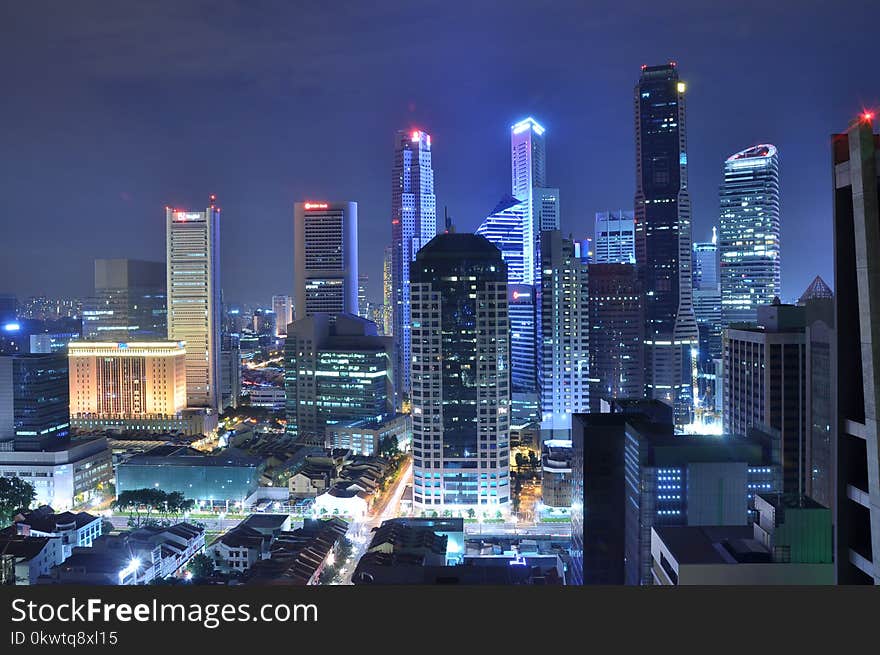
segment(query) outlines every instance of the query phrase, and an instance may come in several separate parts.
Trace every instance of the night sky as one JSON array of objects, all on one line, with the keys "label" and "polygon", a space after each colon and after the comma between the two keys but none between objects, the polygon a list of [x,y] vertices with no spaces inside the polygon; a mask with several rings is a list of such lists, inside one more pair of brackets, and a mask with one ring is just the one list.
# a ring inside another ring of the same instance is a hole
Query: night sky
[{"label": "night sky", "polygon": [[0,100],[0,293],[89,296],[94,257],[165,258],[164,205],[202,210],[213,192],[222,207],[222,287],[230,302],[268,303],[272,294],[293,292],[293,202],[301,199],[352,200],[359,202],[361,271],[370,274],[370,296],[381,301],[381,250],[390,239],[391,147],[394,130],[418,127],[431,133],[439,220],[446,205],[459,231],[473,231],[510,185],[509,125],[531,114],[547,127],[547,185],[560,187],[563,230],[590,236],[595,210],[632,207],[634,190],[633,91],[641,66],[675,60],[688,87],[688,139],[695,240],[707,240],[717,218],[722,162],[727,155],[762,141],[780,147],[784,298],[795,299],[818,272],[832,285],[829,134],[843,130],[861,108],[880,106],[876,0],[827,2],[777,0],[758,2],[505,1],[205,2],[4,2],[0,8],[0,70],[4,86]]}]

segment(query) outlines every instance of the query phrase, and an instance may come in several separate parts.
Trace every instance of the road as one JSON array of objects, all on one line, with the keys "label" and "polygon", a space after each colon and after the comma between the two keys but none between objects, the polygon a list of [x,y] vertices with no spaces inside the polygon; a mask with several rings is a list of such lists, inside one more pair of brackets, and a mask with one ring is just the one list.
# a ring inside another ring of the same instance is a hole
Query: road
[{"label": "road", "polygon": [[[244,519],[240,518],[205,518],[199,517],[191,519],[191,521],[203,524],[207,532],[224,532],[239,525]],[[110,516],[109,519],[115,528],[123,529],[128,528],[128,516]],[[292,518],[292,528],[301,527],[303,521]],[[171,520],[178,521],[184,521],[188,519],[180,517],[176,517]],[[163,517],[154,517],[158,519]]]},{"label": "road", "polygon": [[479,536],[548,536],[564,538],[569,538],[571,534],[570,523],[559,522],[533,523],[528,524],[507,522],[495,523],[485,522],[487,523],[465,523],[465,532],[468,537]]},{"label": "road", "polygon": [[399,515],[401,501],[407,485],[412,479],[412,459],[408,458],[393,487],[386,496],[386,500],[381,508],[376,508],[366,517],[360,521],[353,521],[346,536],[353,542],[352,554],[345,564],[342,578],[339,584],[346,585],[352,584],[351,579],[356,565],[365,552],[371,538],[372,530],[384,521],[395,518]]}]

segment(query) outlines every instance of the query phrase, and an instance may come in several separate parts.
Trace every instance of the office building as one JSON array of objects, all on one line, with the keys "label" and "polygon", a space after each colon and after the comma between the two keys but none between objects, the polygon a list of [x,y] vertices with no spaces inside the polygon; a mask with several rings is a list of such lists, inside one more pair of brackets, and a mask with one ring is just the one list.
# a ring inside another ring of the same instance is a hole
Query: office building
[{"label": "office building", "polygon": [[535,211],[543,206],[536,189],[545,187],[546,181],[545,139],[545,128],[530,116],[511,126],[511,163],[512,197],[524,203],[526,211],[522,221],[523,283],[534,284],[539,258],[539,246],[541,227],[541,216]]},{"label": "office building", "polygon": [[714,399],[718,383],[715,373],[715,360],[720,359],[722,355],[722,300],[718,269],[717,230],[713,227],[711,241],[693,243],[693,307],[697,325],[699,338],[697,368],[697,384],[698,394],[695,404],[698,420],[705,417],[707,412],[714,415]]},{"label": "office building", "polygon": [[307,201],[295,203],[294,238],[295,289],[294,300],[295,319],[301,319],[319,312],[333,314],[346,313],[357,314],[358,267],[357,214],[357,202],[319,202]]},{"label": "office building", "polygon": [[0,325],[4,325],[17,322],[18,317],[18,304],[16,294],[0,293]]},{"label": "office building", "polygon": [[331,315],[319,313],[296,321],[290,326],[285,346],[285,376],[287,432],[299,442],[323,446],[327,427],[352,421],[369,420],[377,422],[392,409],[393,385],[391,377],[392,338],[378,335],[378,328],[374,323],[350,314]]},{"label": "office building", "polygon": [[755,499],[759,518],[750,526],[670,526],[654,527],[651,532],[652,576],[654,585],[832,585],[835,579],[833,556],[831,510],[808,497],[773,495],[760,495]]},{"label": "office building", "polygon": [[241,355],[239,335],[224,333],[221,337],[221,406],[224,410],[229,407],[238,408],[241,392]]},{"label": "office building", "polygon": [[635,233],[634,212],[630,210],[596,212],[595,217],[594,248],[593,263],[600,264],[635,264]]},{"label": "office building", "polygon": [[94,265],[94,296],[83,310],[83,333],[85,339],[105,341],[163,340],[167,335],[166,306],[166,268],[165,263],[125,259],[96,259]]},{"label": "office building", "polygon": [[52,354],[20,354],[0,357],[0,442],[11,444],[15,450],[42,450],[55,447],[68,441],[70,432],[68,374],[67,354],[60,352]]},{"label": "office building", "polygon": [[645,395],[671,404],[675,409],[675,421],[678,426],[691,423],[696,380],[694,373],[698,342],[698,333],[692,305],[691,236],[691,211],[688,184],[685,109],[685,83],[680,80],[675,62],[664,65],[643,67],[639,82],[635,88],[636,168],[635,223],[636,227],[636,256],[643,296],[645,355]]},{"label": "office building", "polygon": [[397,443],[400,451],[404,450],[411,438],[411,417],[407,414],[387,414],[378,421],[363,419],[348,422],[331,424],[326,427],[326,440],[325,444],[328,448],[349,450],[355,455],[363,455],[368,456],[379,455],[384,441],[391,440]]},{"label": "office building", "polygon": [[510,364],[512,401],[511,418],[512,424],[522,425],[538,420],[538,399],[536,325],[537,327],[536,296],[533,286],[529,285],[508,283],[508,313],[510,324]]},{"label": "office building", "polygon": [[413,505],[420,510],[435,510],[440,506],[460,506],[499,509],[507,505],[510,496],[509,473],[510,368],[507,269],[499,250],[481,235],[448,233],[437,236],[419,252],[412,270],[412,403],[414,473]]},{"label": "office building", "polygon": [[111,452],[104,437],[57,442],[40,450],[0,449],[0,475],[7,477],[18,477],[32,485],[36,491],[35,505],[50,505],[57,510],[65,510],[103,496],[107,492],[114,475]]},{"label": "office building", "polygon": [[807,396],[806,468],[808,475],[805,482],[806,494],[819,503],[836,511],[835,464],[836,451],[833,426],[835,421],[834,372],[835,317],[834,312],[834,296],[827,284],[818,275],[797,302],[805,308],[805,329]]},{"label": "office building", "polygon": [[358,316],[370,320],[368,315],[369,313],[369,303],[367,300],[367,295],[368,275],[362,272],[358,277]]},{"label": "office building", "polygon": [[287,325],[293,321],[293,302],[291,297],[286,295],[277,295],[272,298],[273,311],[275,320],[274,333],[276,337],[286,337]]},{"label": "office building", "polygon": [[642,333],[644,327],[641,312],[641,297],[635,264],[609,263],[596,263],[588,266],[589,304],[589,412],[601,412],[601,399],[616,398],[638,398],[643,394],[644,388],[643,342]]},{"label": "office building", "polygon": [[544,507],[551,509],[567,509],[571,507],[572,499],[572,444],[571,440],[548,439],[541,443],[541,459],[542,479],[541,483],[542,495],[541,501]]},{"label": "office building", "polygon": [[513,284],[523,284],[525,279],[524,240],[524,223],[530,215],[531,211],[527,202],[517,199],[509,194],[502,198],[489,215],[477,229],[475,233],[484,237],[498,247],[508,268],[508,283]]},{"label": "office building", "polygon": [[835,135],[832,141],[834,205],[834,244],[835,322],[836,335],[833,352],[836,416],[832,424],[836,445],[836,558],[839,584],[880,584],[880,460],[877,411],[880,406],[880,346],[876,334],[876,326],[880,325],[880,258],[880,158],[880,136],[873,131],[873,113],[866,112],[843,133]]},{"label": "office building", "polygon": [[720,190],[720,278],[722,297],[722,318],[724,325],[741,322],[755,322],[757,306],[768,304],[781,294],[780,269],[780,201],[778,151],[774,145],[760,144],[734,154],[727,158],[724,164],[724,181]]},{"label": "office building", "polygon": [[543,232],[541,240],[541,275],[539,300],[538,377],[542,432],[548,436],[568,438],[572,414],[589,411],[589,302],[588,263],[571,240],[563,238],[558,230]]},{"label": "office building", "polygon": [[174,416],[186,407],[186,352],[183,342],[133,342],[129,343],[83,342],[71,342],[68,351],[70,370],[70,414],[73,421],[80,418],[111,418],[135,421],[142,418],[162,418]]},{"label": "office building", "polygon": [[708,290],[718,288],[720,283],[719,274],[717,236],[717,229],[713,226],[711,242],[694,242],[693,247],[693,290],[701,289]]},{"label": "office building", "polygon": [[734,325],[725,330],[724,362],[724,387],[725,401],[723,415],[724,434],[745,435],[751,427],[764,425],[780,432],[785,493],[804,495],[808,476],[807,449],[807,375],[804,307],[781,304],[758,306],[757,325],[747,324]]},{"label": "office building", "polygon": [[383,303],[382,307],[383,321],[382,326],[384,335],[389,336],[393,336],[393,312],[394,302],[393,283],[392,272],[393,268],[392,255],[393,250],[391,246],[386,246],[384,250],[383,259]]},{"label": "office building", "polygon": [[30,346],[29,351],[32,354],[48,354],[66,351],[68,343],[79,339],[81,335],[77,332],[69,332],[65,333],[38,333],[29,335]]},{"label": "office building", "polygon": [[210,204],[204,211],[194,212],[166,208],[167,252],[168,340],[186,342],[186,376],[187,406],[218,410],[220,406],[220,359],[221,311],[220,276],[220,208],[215,205],[215,197],[211,195]]},{"label": "office building", "polygon": [[411,325],[410,269],[418,251],[437,235],[436,200],[434,193],[434,177],[432,165],[431,135],[419,130],[410,132],[398,131],[394,138],[394,149],[392,171],[392,187],[391,302],[392,324],[390,333],[395,337],[395,350],[393,366],[393,376],[396,382],[396,407],[410,394]]}]

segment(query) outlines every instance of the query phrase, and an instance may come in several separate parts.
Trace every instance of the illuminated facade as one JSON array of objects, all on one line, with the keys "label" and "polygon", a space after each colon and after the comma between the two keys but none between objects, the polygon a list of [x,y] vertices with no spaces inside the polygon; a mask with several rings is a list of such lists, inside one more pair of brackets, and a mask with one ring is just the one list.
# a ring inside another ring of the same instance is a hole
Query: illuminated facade
[{"label": "illuminated facade", "polygon": [[219,244],[220,211],[212,195],[210,206],[201,212],[189,212],[166,207],[167,247],[166,261],[167,265],[168,327],[168,340],[186,343],[186,378],[187,406],[219,410],[221,401],[220,394],[221,310]]},{"label": "illuminated facade", "polygon": [[720,277],[722,301],[722,321],[725,326],[735,323],[756,321],[757,306],[769,304],[781,293],[780,270],[780,201],[778,155],[777,147],[763,143],[729,156],[724,164],[724,181],[720,190]]},{"label": "illuminated facade", "polygon": [[46,354],[19,354],[8,356],[0,356],[0,442],[11,442],[16,450],[40,450],[57,446],[66,442],[70,434],[68,381],[69,373],[67,358],[63,352]]},{"label": "illuminated facade", "polygon": [[166,311],[166,268],[164,263],[124,259],[96,259],[95,264],[95,297],[88,301],[83,311],[83,334],[85,339],[123,341],[143,339],[165,339],[167,334]]},{"label": "illuminated facade", "polygon": [[436,203],[432,162],[431,136],[423,131],[417,130],[410,132],[399,131],[395,134],[392,173],[392,260],[391,264],[392,286],[392,333],[395,338],[394,376],[396,388],[396,404],[400,407],[400,401],[409,394],[410,384],[411,328],[410,269],[418,251],[437,234]]},{"label": "illuminated facade", "polygon": [[293,321],[293,302],[291,296],[281,295],[277,295],[272,297],[272,303],[275,322],[274,333],[276,337],[281,337],[286,336],[287,330],[287,325]]},{"label": "illuminated facade", "polygon": [[507,270],[499,249],[479,235],[450,233],[437,236],[418,253],[412,272],[412,408],[414,480],[414,507],[420,510],[436,510],[439,506],[502,507],[510,501],[509,454],[510,371]]},{"label": "illuminated facade", "polygon": [[636,183],[635,206],[636,259],[641,280],[645,326],[645,392],[648,398],[661,400],[674,406],[676,425],[690,424],[693,416],[698,332],[692,304],[691,239],[691,213],[689,193],[685,119],[685,83],[680,80],[675,62],[666,65],[644,66],[634,94],[636,141]]},{"label": "illuminated facade", "polygon": [[635,264],[635,228],[633,211],[620,210],[599,212],[595,214],[594,250],[593,263],[602,264]]},{"label": "illuminated facade", "polygon": [[169,417],[177,414],[186,407],[186,349],[181,342],[132,342],[128,343],[72,342],[68,347],[70,370],[70,410],[72,419],[128,419]]},{"label": "illuminated facade", "polygon": [[698,411],[709,409],[714,410],[714,398],[719,384],[715,372],[715,362],[722,357],[722,303],[721,290],[718,272],[718,258],[717,233],[713,227],[713,236],[710,242],[695,243],[693,247],[693,306],[699,334],[698,379]]},{"label": "illuminated facade", "polygon": [[317,314],[294,322],[285,344],[285,376],[287,433],[302,443],[324,446],[326,428],[355,421],[377,422],[390,411],[391,386],[390,373],[391,338],[378,335],[378,326],[367,320],[350,314],[342,314],[332,317],[326,314]]},{"label": "illuminated facade", "polygon": [[530,208],[527,202],[518,199],[508,194],[500,200],[491,213],[478,228],[475,233],[484,237],[496,246],[501,252],[508,269],[508,283],[513,284],[523,284],[525,277],[524,246],[524,223],[530,215]]},{"label": "illuminated facade", "polygon": [[589,295],[587,254],[581,252],[579,243],[563,238],[558,229],[542,233],[540,295],[537,303],[539,331],[537,349],[538,386],[542,431],[565,438],[570,433],[572,413],[589,412],[590,367],[589,362]]},{"label": "illuminated facade", "polygon": [[393,333],[393,310],[394,304],[393,299],[392,258],[392,246],[386,246],[384,250],[383,263],[383,298],[382,313],[383,321],[382,325],[384,334],[391,337]]},{"label": "illuminated facade", "polygon": [[295,206],[294,237],[295,290],[294,305],[296,319],[305,318],[319,312],[332,314],[347,313],[358,314],[358,287],[357,202],[297,202]]}]

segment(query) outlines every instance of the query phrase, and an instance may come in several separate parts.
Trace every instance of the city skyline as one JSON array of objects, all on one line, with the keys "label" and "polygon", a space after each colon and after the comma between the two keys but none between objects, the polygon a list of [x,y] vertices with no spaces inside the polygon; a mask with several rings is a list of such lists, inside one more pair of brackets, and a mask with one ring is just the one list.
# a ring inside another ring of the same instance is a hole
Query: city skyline
[{"label": "city skyline", "polygon": [[[842,57],[821,35],[845,18],[830,10],[806,8],[793,21],[785,7],[767,10],[758,21],[740,11],[691,7],[694,27],[676,24],[660,38],[648,34],[631,7],[603,26],[603,41],[630,29],[632,37],[649,36],[635,52],[600,54],[601,44],[583,45],[595,27],[589,27],[590,11],[561,11],[535,19],[552,28],[556,42],[537,56],[531,50],[527,90],[512,90],[508,78],[518,61],[501,63],[507,36],[463,32],[470,50],[467,68],[461,55],[443,48],[443,60],[427,52],[428,71],[410,89],[369,73],[360,84],[376,90],[369,100],[317,117],[318,107],[346,98],[354,74],[350,66],[323,67],[326,77],[274,65],[259,75],[231,60],[212,45],[169,78],[159,76],[172,53],[141,37],[118,57],[93,68],[91,47],[112,46],[153,28],[150,17],[127,17],[124,8],[112,9],[108,31],[99,39],[76,14],[54,13],[49,22],[57,37],[49,51],[12,74],[21,91],[0,110],[3,120],[19,126],[8,145],[22,154],[0,171],[7,203],[7,238],[3,243],[3,283],[21,299],[31,295],[88,296],[95,258],[126,257],[162,261],[162,206],[201,206],[215,192],[222,208],[223,295],[231,302],[270,302],[272,295],[292,293],[292,225],[289,223],[294,201],[347,197],[360,203],[363,270],[370,278],[369,296],[378,299],[391,199],[387,193],[388,139],[398,129],[418,128],[433,134],[438,212],[447,207],[459,231],[474,231],[508,185],[508,126],[532,114],[554,136],[548,144],[548,179],[560,189],[563,232],[579,238],[592,234],[592,216],[607,207],[628,206],[632,197],[632,136],[628,116],[629,93],[639,66],[677,59],[688,87],[690,188],[695,242],[706,240],[717,221],[720,162],[747,146],[770,141],[781,149],[783,299],[793,300],[817,273],[833,284],[830,247],[831,202],[822,192],[828,181],[829,136],[864,106],[875,106],[867,46],[856,43],[847,53],[845,71],[838,64]],[[2,47],[28,53],[33,31],[45,23],[37,11],[15,16],[18,29]],[[723,52],[741,39],[779,36],[779,58],[739,51],[734,69],[731,54]],[[222,10],[174,58],[191,55],[199,35],[228,35],[235,16]],[[278,37],[250,50],[244,59],[255,65],[297,47]],[[419,20],[406,10],[391,5],[372,18],[392,19],[395,30]],[[318,154],[328,131],[349,153],[344,163]],[[188,8],[172,8],[174,29],[190,34],[196,15]],[[68,110],[47,115],[40,110],[48,93],[61,94]],[[474,101],[453,103],[437,89],[473,89]],[[223,89],[207,120],[199,109],[204,92]],[[427,39],[448,39],[455,29],[441,18]],[[750,105],[748,88],[775,88],[757,108]],[[366,47],[366,62],[383,62],[395,50]],[[816,61],[797,66],[804,54],[791,41],[810,41]],[[803,76],[836,72],[820,93]],[[698,32],[723,20],[730,27],[711,41]],[[267,26],[256,18],[230,38],[242,39]],[[57,262],[43,271],[26,264],[36,254]],[[306,25],[322,25],[323,11],[304,12]],[[485,8],[465,11],[479,22],[491,20]],[[341,18],[345,23],[363,18],[357,8]],[[83,30],[94,38],[73,42],[74,30]],[[285,79],[303,77],[300,88],[286,88]],[[363,46],[356,38],[333,57]],[[813,258],[786,256],[810,247]],[[39,176],[21,161],[40,162]],[[483,90],[479,85],[484,73],[493,79]],[[662,16],[645,22],[664,25]]]}]

